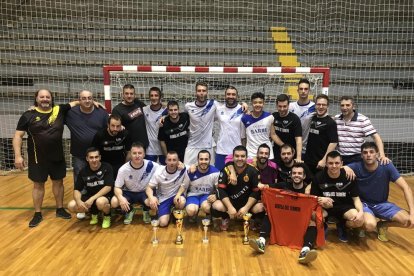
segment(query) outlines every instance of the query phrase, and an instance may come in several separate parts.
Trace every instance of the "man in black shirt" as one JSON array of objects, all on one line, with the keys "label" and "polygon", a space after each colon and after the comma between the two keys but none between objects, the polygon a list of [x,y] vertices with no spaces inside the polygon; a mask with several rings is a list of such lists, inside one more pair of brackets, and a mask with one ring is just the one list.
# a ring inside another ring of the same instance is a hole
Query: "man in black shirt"
[{"label": "man in black shirt", "polygon": [[144,116],[143,107],[146,106],[143,102],[135,98],[135,87],[131,84],[124,85],[122,94],[123,96],[123,101],[116,106],[115,106],[111,113],[117,115],[122,119],[122,125],[127,129],[131,136],[131,142],[139,142],[143,144],[147,148],[149,144],[148,135],[147,135],[145,118]]},{"label": "man in black shirt", "polygon": [[182,163],[184,160],[185,150],[187,146],[189,135],[189,129],[190,121],[188,113],[179,113],[179,106],[178,102],[174,101],[169,101],[167,105],[168,112],[168,116],[164,118],[163,126],[159,128],[158,137],[163,153],[166,157],[167,151],[173,151],[177,152],[179,158]]},{"label": "man in black shirt", "polygon": [[[217,219],[222,218],[220,229],[224,231],[228,229],[229,219],[242,218],[246,213],[250,212],[254,214],[264,213],[264,208],[262,203],[258,202],[260,198],[260,192],[258,188],[259,176],[257,169],[247,163],[247,149],[243,146],[236,146],[233,151],[233,162],[228,163],[220,173],[218,182],[217,195],[218,200],[215,201],[212,206],[212,216],[215,221],[215,225],[217,225]],[[235,185],[230,184],[230,170],[226,167],[233,165],[237,175],[237,184]]]},{"label": "man in black shirt", "polygon": [[129,153],[131,146],[131,142],[129,132],[125,129],[121,131],[121,118],[117,115],[111,114],[108,119],[108,125],[106,129],[103,129],[97,132],[92,141],[92,146],[98,149],[102,156],[102,161],[106,162],[112,165],[115,180],[119,169],[129,158]]},{"label": "man in black shirt", "polygon": [[347,180],[345,169],[341,168],[343,164],[341,156],[337,151],[332,151],[326,155],[326,165],[327,169],[322,171],[315,175],[311,188],[311,194],[317,196],[319,204],[325,208],[329,216],[332,216],[337,218],[339,222],[337,226],[339,238],[342,242],[347,242],[346,233],[342,231],[344,226],[351,228],[355,228],[362,227],[364,222],[363,211],[363,207],[359,197],[358,189],[354,180]]},{"label": "man in black shirt", "polygon": [[[78,213],[84,213],[89,211],[91,214],[91,219],[90,224],[94,225],[98,223],[98,215],[99,211],[103,211],[103,217],[102,228],[109,228],[111,224],[110,211],[110,200],[114,183],[112,167],[109,163],[101,162],[101,158],[99,150],[95,148],[88,148],[86,155],[86,159],[88,163],[88,166],[83,168],[80,172],[76,182],[73,197],[74,199],[69,202],[68,208],[71,212]],[[81,194],[84,189],[86,190],[86,194]]]},{"label": "man in black shirt", "polygon": [[63,179],[66,175],[66,165],[63,151],[62,138],[64,127],[64,116],[70,109],[78,103],[77,101],[61,105],[55,105],[53,99],[52,93],[46,89],[40,89],[35,94],[34,104],[35,108],[27,111],[23,113],[19,120],[13,140],[13,147],[15,155],[15,165],[17,169],[23,169],[25,166],[21,150],[23,139],[27,131],[28,135],[27,143],[28,145],[28,178],[32,180],[34,185],[32,194],[35,212],[34,216],[29,223],[29,227],[36,227],[43,219],[41,211],[45,190],[44,185],[49,175],[53,186],[52,190],[56,201],[56,216],[65,219],[70,219],[71,215],[64,210],[63,205],[64,188],[63,183]]},{"label": "man in black shirt", "polygon": [[335,121],[328,115],[329,99],[327,95],[321,94],[316,97],[316,114],[311,117],[310,127],[304,160],[314,175],[318,170],[322,170],[325,166],[326,155],[337,147],[338,140],[337,126]]},{"label": "man in black shirt", "polygon": [[281,94],[277,96],[276,101],[277,112],[272,113],[274,120],[273,125],[271,131],[271,137],[275,144],[273,148],[274,154],[274,159],[278,164],[280,161],[280,147],[284,144],[288,144],[292,145],[295,150],[296,148],[296,161],[300,162],[302,158],[302,129],[301,122],[298,116],[294,113],[289,111],[289,97],[285,94]]}]

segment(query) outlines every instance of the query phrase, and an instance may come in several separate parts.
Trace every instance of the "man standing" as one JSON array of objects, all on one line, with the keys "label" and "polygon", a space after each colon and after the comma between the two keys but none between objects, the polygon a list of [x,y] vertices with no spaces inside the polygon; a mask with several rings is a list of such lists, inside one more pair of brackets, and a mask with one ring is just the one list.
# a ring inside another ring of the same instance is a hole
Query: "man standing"
[{"label": "man standing", "polygon": [[336,148],[338,141],[337,125],[333,119],[328,115],[329,99],[327,95],[321,94],[316,97],[316,114],[312,116],[310,126],[306,152],[304,160],[309,167],[312,173],[315,174],[318,170],[322,170],[325,166],[326,158],[327,154]]},{"label": "man standing", "polygon": [[304,154],[306,151],[307,142],[310,124],[310,120],[311,116],[315,113],[316,109],[315,108],[315,103],[309,99],[310,83],[308,79],[300,79],[298,83],[298,94],[299,98],[298,101],[289,104],[289,111],[296,114],[300,118],[302,126],[302,137],[303,149],[302,153]]},{"label": "man standing", "polygon": [[[91,217],[90,224],[95,226],[98,222],[98,215],[101,210],[103,214],[102,228],[109,228],[111,224],[110,211],[110,200],[112,192],[113,182],[113,173],[111,165],[105,162],[101,162],[101,158],[99,150],[95,148],[87,148],[86,158],[88,165],[81,170],[74,189],[73,198],[68,205],[68,209],[72,212],[80,213],[91,212]],[[84,189],[86,190],[86,194],[81,194]]]},{"label": "man standing", "polygon": [[280,162],[280,147],[284,144],[289,144],[293,146],[296,150],[296,161],[301,163],[302,157],[302,129],[301,122],[298,116],[292,112],[289,112],[289,97],[285,94],[281,94],[277,96],[276,101],[277,112],[273,113],[274,120],[271,131],[271,137],[274,142],[275,143],[273,147],[274,157],[276,162]]},{"label": "man standing", "polygon": [[329,216],[335,217],[339,222],[337,225],[339,239],[344,242],[348,241],[344,230],[344,226],[351,228],[355,228],[362,227],[364,223],[363,207],[359,196],[358,187],[355,181],[347,179],[345,170],[342,167],[343,163],[342,162],[341,155],[336,151],[330,151],[326,157],[326,165],[327,169],[320,172],[315,176],[311,185],[311,194],[317,196],[318,196],[318,201],[326,210]]},{"label": "man standing", "polygon": [[92,92],[83,89],[79,94],[79,106],[76,106],[69,110],[65,118],[65,123],[68,127],[70,131],[71,143],[70,152],[72,156],[74,183],[76,183],[78,174],[82,168],[87,166],[87,162],[85,159],[87,148],[91,146],[93,138],[98,131],[105,128],[107,124],[108,114],[104,109],[94,107],[94,100]]},{"label": "man standing", "polygon": [[112,165],[114,177],[116,177],[118,173],[119,168],[129,159],[129,154],[131,143],[129,133],[126,129],[121,131],[121,119],[118,115],[112,114],[108,117],[107,128],[102,130],[98,131],[94,137],[92,142],[92,146],[98,148],[102,156],[102,161],[106,162]]},{"label": "man standing", "polygon": [[158,138],[159,128],[159,121],[161,117],[166,114],[166,110],[163,107],[161,102],[162,96],[161,90],[157,87],[151,87],[149,91],[149,95],[150,105],[143,107],[143,111],[145,115],[146,127],[149,142],[149,146],[146,150],[146,159],[163,164],[165,164],[165,156],[162,151]]},{"label": "man standing", "polygon": [[231,154],[233,149],[237,146],[241,144],[242,132],[241,122],[241,118],[243,114],[243,110],[242,106],[238,102],[238,93],[237,89],[233,86],[228,86],[225,91],[225,104],[217,107],[216,112],[216,117],[219,123],[220,130],[217,142],[217,145],[215,161],[215,166],[219,171],[224,167],[225,163],[225,159],[227,155]]},{"label": "man standing", "polygon": [[116,106],[112,109],[112,114],[117,115],[121,118],[122,124],[127,129],[131,136],[131,142],[140,142],[147,148],[149,144],[145,121],[143,108],[146,104],[141,101],[135,98],[135,87],[131,84],[127,84],[123,86],[123,101]]},{"label": "man standing", "polygon": [[[219,218],[222,218],[220,229],[225,232],[228,229],[229,219],[242,218],[246,213],[250,212],[257,215],[264,212],[263,204],[258,202],[260,198],[260,192],[258,187],[259,177],[258,171],[252,166],[247,163],[247,149],[243,146],[236,146],[233,151],[233,162],[226,165],[226,166],[220,173],[218,183],[217,196],[218,200],[215,201],[212,206],[212,214],[214,225],[217,226]],[[226,167],[233,164],[237,177],[237,181],[236,185],[229,184],[230,170]]]},{"label": "man standing", "polygon": [[[362,161],[354,163],[348,165],[355,173],[357,177],[357,183],[361,199],[363,203],[364,209],[365,229],[370,232],[377,229],[378,233],[378,239],[385,242],[388,241],[387,230],[387,226],[398,227],[414,228],[414,202],[412,190],[404,179],[399,173],[392,163],[382,164],[378,161],[379,150],[377,144],[373,142],[366,142],[361,147]],[[388,201],[389,191],[389,182],[393,182],[403,191],[408,207],[408,211],[403,209]],[[377,218],[384,220],[377,223]]]},{"label": "man standing", "polygon": [[186,212],[189,217],[191,222],[196,222],[196,217],[200,208],[206,214],[210,214],[211,203],[208,200],[209,195],[213,192],[217,184],[220,171],[210,164],[210,153],[206,150],[201,150],[198,154],[197,170],[193,173],[189,172],[185,175],[183,182],[174,199],[176,205],[180,202],[181,196],[185,191],[187,195],[186,200]]},{"label": "man standing", "polygon": [[341,96],[340,103],[341,114],[336,115],[334,119],[337,125],[338,135],[338,152],[342,155],[345,165],[354,162],[361,161],[361,155],[360,150],[361,146],[365,141],[365,137],[371,136],[379,150],[379,159],[382,164],[389,163],[390,161],[385,155],[383,141],[372,124],[369,118],[355,110],[354,99],[349,96]]},{"label": "man standing", "polygon": [[164,157],[168,151],[173,151],[177,152],[180,161],[183,162],[186,148],[188,143],[189,131],[190,119],[188,113],[179,113],[179,105],[177,101],[172,100],[168,102],[167,106],[168,112],[168,116],[164,118],[163,126],[159,130],[158,134],[158,138]]},{"label": "man standing", "polygon": [[66,175],[66,165],[63,151],[62,138],[64,127],[64,117],[71,107],[75,106],[78,103],[72,102],[68,104],[58,105],[54,105],[52,93],[46,89],[40,89],[35,93],[34,102],[35,109],[25,111],[19,120],[13,140],[13,147],[15,155],[15,165],[17,169],[23,169],[25,166],[21,151],[22,142],[25,134],[28,133],[28,178],[32,180],[34,185],[32,195],[34,205],[35,213],[32,219],[29,223],[29,227],[36,227],[43,219],[41,211],[45,190],[44,185],[49,175],[53,183],[52,189],[56,202],[56,216],[65,219],[70,219],[71,215],[64,210],[63,205],[63,200],[64,192],[63,179]]},{"label": "man standing", "polygon": [[[179,164],[178,156],[176,152],[168,152],[166,156],[166,166],[160,166],[153,175],[146,189],[146,193],[149,201],[149,205],[151,209],[158,212],[159,223],[160,227],[165,227],[168,225],[172,206],[178,209],[183,209],[186,201],[182,195],[177,201],[175,198],[183,180],[186,172],[186,168],[180,169],[178,168]],[[156,189],[156,197],[154,194],[154,189]]]},{"label": "man standing", "polygon": [[135,211],[133,204],[138,203],[143,204],[143,219],[144,223],[150,223],[151,219],[148,209],[149,203],[146,195],[145,190],[152,176],[158,167],[157,163],[145,159],[145,148],[141,143],[137,142],[132,144],[131,149],[131,160],[123,165],[119,170],[117,178],[116,177],[114,192],[115,196],[112,198],[111,203],[112,208],[117,208],[119,205],[125,214],[124,224],[131,224]]},{"label": "man standing", "polygon": [[[270,136],[272,124],[273,124],[274,118],[270,113],[263,110],[264,104],[264,94],[260,92],[257,92],[252,94],[251,98],[253,110],[250,114],[244,114],[241,120],[242,122],[243,130],[242,130],[245,135],[241,143],[247,147],[249,157],[252,158],[256,156],[259,145],[265,143],[271,148]],[[274,159],[272,150],[270,154],[270,159]]]}]

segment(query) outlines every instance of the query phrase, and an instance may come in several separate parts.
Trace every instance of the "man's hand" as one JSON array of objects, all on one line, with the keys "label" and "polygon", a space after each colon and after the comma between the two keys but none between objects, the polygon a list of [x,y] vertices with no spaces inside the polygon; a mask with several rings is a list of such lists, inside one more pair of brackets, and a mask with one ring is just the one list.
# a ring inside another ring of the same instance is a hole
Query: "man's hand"
[{"label": "man's hand", "polygon": [[214,194],[212,194],[207,197],[207,201],[210,203],[214,203],[217,199],[217,196]]},{"label": "man's hand", "polygon": [[297,163],[303,163],[303,162],[301,158],[302,157],[296,157],[298,158],[294,159],[294,162]]},{"label": "man's hand", "polygon": [[385,156],[380,156],[378,159],[382,165],[385,165],[390,163],[391,161],[390,159]]},{"label": "man's hand", "polygon": [[258,186],[259,190],[262,190],[269,187],[269,185],[261,183],[258,183],[257,188]]},{"label": "man's hand", "polygon": [[91,207],[93,204],[95,200],[93,198],[89,198],[89,199],[85,201],[85,205],[89,208],[87,209],[91,208]]},{"label": "man's hand", "polygon": [[344,169],[346,174],[346,178],[349,180],[354,180],[356,179],[356,175],[352,169],[347,166],[344,166],[343,169]]},{"label": "man's hand", "polygon": [[325,167],[326,163],[325,159],[322,159],[318,162],[317,167],[319,169],[323,169]]},{"label": "man's hand", "polygon": [[185,164],[180,161],[179,162],[177,167],[180,171],[181,170],[185,169]]},{"label": "man's hand", "polygon": [[237,214],[237,211],[233,206],[231,207],[227,210],[227,212],[230,217],[230,219],[232,219],[236,218]]},{"label": "man's hand", "polygon": [[412,229],[413,227],[414,229],[414,213],[412,214],[410,214],[409,219],[409,225],[407,227]]},{"label": "man's hand", "polygon": [[149,204],[151,209],[157,211],[158,209],[158,204],[159,206],[158,199],[155,197],[151,197],[149,200]]},{"label": "man's hand", "polygon": [[174,197],[174,201],[173,199],[175,206],[176,204],[176,206],[180,204],[181,196],[182,195],[177,195]]},{"label": "man's hand", "polygon": [[359,224],[359,223],[363,222],[364,218],[363,213],[363,211],[359,212],[358,212],[356,216],[352,219],[351,220]]},{"label": "man's hand", "polygon": [[197,165],[196,164],[192,164],[188,170],[189,173],[194,173],[197,169]]},{"label": "man's hand", "polygon": [[248,213],[249,209],[245,206],[241,208],[240,208],[238,212],[237,213],[237,217],[239,218],[243,218],[244,215]]},{"label": "man's hand", "polygon": [[23,170],[25,166],[25,164],[24,160],[22,156],[17,156],[19,157],[15,157],[15,167],[18,169]]},{"label": "man's hand", "polygon": [[94,101],[93,102],[94,106],[97,108],[101,108],[106,110],[106,107],[102,104],[98,102]]},{"label": "man's hand", "polygon": [[85,212],[86,213],[89,209],[89,207],[84,203],[86,202],[80,201],[78,202],[76,202],[78,210],[81,211]]},{"label": "man's hand", "polygon": [[318,197],[318,204],[323,207],[323,208],[328,209],[333,207],[333,202],[334,202],[332,198],[326,197]]},{"label": "man's hand", "polygon": [[125,212],[129,212],[130,210],[130,205],[128,201],[125,197],[121,196],[121,199],[119,199],[120,206],[123,211]]}]

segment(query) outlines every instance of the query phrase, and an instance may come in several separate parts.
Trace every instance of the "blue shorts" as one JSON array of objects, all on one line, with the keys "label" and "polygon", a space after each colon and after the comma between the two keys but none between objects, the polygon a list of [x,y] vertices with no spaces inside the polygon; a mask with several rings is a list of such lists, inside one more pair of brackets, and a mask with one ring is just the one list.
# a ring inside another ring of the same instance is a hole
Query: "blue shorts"
[{"label": "blue shorts", "polygon": [[164,215],[168,215],[171,213],[171,208],[174,204],[174,198],[176,196],[174,196],[172,197],[171,197],[162,202],[158,207],[158,217],[160,217]]},{"label": "blue shorts", "polygon": [[160,161],[158,162],[162,165],[165,165],[165,156],[163,155],[147,155],[146,154],[145,159],[155,162]]},{"label": "blue shorts", "polygon": [[127,191],[123,191],[123,195],[128,201],[131,205],[136,203],[140,203],[141,204],[145,207],[145,201],[147,198],[147,196],[145,192],[137,192]]},{"label": "blue shorts", "polygon": [[402,208],[399,207],[393,203],[389,202],[386,202],[375,204],[364,202],[363,203],[363,211],[381,219],[388,220],[392,220],[392,219]]},{"label": "blue shorts", "polygon": [[200,207],[203,202],[207,200],[207,197],[210,195],[206,194],[208,195],[191,196],[187,197],[186,200],[186,205],[184,206],[188,206],[190,204],[194,204],[199,206]]}]

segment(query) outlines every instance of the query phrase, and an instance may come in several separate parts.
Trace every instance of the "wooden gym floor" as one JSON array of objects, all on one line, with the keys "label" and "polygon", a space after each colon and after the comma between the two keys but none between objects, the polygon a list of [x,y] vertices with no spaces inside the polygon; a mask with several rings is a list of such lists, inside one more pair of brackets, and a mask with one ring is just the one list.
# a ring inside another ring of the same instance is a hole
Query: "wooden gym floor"
[{"label": "wooden gym floor", "polygon": [[[43,221],[37,228],[29,229],[27,224],[33,213],[31,195],[32,186],[24,172],[0,177],[0,258],[0,275],[115,275],[216,275],[344,275],[414,275],[414,229],[389,228],[390,243],[380,242],[373,233],[362,239],[352,236],[347,244],[340,242],[337,237],[334,226],[330,226],[327,245],[318,251],[318,259],[310,265],[304,266],[297,263],[299,251],[275,245],[266,247],[266,254],[258,255],[247,245],[242,244],[243,232],[240,223],[232,224],[230,231],[218,233],[209,231],[210,244],[202,244],[202,226],[188,226],[184,224],[184,245],[177,245],[173,243],[176,231],[173,225],[158,231],[160,242],[158,246],[153,246],[150,242],[152,235],[152,229],[150,225],[143,224],[141,215],[136,215],[131,225],[123,225],[121,216],[114,222],[110,229],[104,230],[99,226],[90,226],[88,220],[79,221],[75,218],[64,220],[55,218],[54,199],[48,181],[44,202]],[[401,191],[392,184],[390,199],[406,209],[405,200]],[[68,171],[68,176],[65,180],[65,205],[72,197],[72,173]],[[407,177],[410,186],[414,191],[414,177]],[[251,231],[251,236],[257,237],[257,233]]]}]

